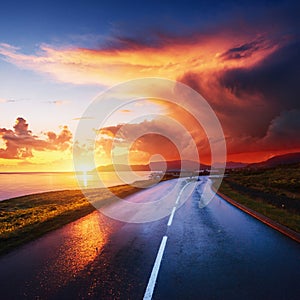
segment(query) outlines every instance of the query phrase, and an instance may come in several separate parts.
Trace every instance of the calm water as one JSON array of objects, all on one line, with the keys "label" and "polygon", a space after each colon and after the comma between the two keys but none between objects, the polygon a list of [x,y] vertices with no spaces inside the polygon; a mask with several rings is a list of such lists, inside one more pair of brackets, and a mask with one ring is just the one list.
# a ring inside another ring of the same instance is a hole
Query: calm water
[{"label": "calm water", "polygon": [[[47,173],[38,172],[36,173],[0,173],[0,201],[3,200],[19,196],[43,192],[56,190],[75,189],[79,188],[75,174],[71,172],[65,173],[57,173],[53,172]],[[100,175],[106,186],[113,186],[127,183],[131,183],[137,180],[147,179],[151,172],[137,172],[133,173],[125,172],[121,172],[122,179],[118,177],[115,173],[105,172]],[[96,187],[100,187],[98,178],[92,175],[86,174],[88,175],[81,175],[77,178],[83,182],[85,186],[91,188]]]}]

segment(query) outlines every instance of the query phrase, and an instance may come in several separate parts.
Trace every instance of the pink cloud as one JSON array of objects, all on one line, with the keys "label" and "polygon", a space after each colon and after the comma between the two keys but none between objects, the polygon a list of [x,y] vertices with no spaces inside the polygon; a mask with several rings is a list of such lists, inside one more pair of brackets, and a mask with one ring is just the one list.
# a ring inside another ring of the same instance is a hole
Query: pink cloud
[{"label": "pink cloud", "polygon": [[67,126],[64,126],[59,135],[53,132],[49,132],[45,133],[48,139],[42,139],[32,133],[28,128],[29,126],[25,119],[20,117],[16,119],[16,123],[13,129],[0,128],[0,137],[5,144],[6,148],[0,148],[0,158],[11,159],[24,159],[28,158],[33,157],[33,150],[37,151],[54,150],[59,151],[63,151],[69,149],[71,144],[72,135]]}]

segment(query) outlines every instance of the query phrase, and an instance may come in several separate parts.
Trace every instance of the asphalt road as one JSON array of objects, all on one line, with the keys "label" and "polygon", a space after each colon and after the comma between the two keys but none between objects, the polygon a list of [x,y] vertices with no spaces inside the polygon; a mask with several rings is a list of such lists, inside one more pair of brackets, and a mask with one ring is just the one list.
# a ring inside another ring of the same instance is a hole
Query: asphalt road
[{"label": "asphalt road", "polygon": [[[217,196],[208,206],[199,209],[199,200],[207,177],[202,177],[203,182],[186,184],[182,182],[170,210],[171,215],[154,222],[134,224],[117,221],[95,212],[20,248],[0,258],[0,299],[144,299],[240,299],[300,299],[299,279],[300,275],[300,245],[237,209]],[[176,180],[160,183],[160,185],[131,196],[126,200],[134,202],[158,201],[162,195],[176,184]],[[194,192],[180,208],[180,200],[190,192],[194,184],[198,185]]]}]

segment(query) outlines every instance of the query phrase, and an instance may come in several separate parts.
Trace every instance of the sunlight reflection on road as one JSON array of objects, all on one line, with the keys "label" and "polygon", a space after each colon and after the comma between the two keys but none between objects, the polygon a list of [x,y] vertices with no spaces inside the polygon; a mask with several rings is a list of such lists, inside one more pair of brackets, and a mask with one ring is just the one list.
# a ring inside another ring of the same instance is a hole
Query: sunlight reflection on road
[{"label": "sunlight reflection on road", "polygon": [[61,246],[53,252],[53,254],[49,259],[46,267],[39,272],[37,278],[44,278],[40,283],[41,287],[42,287],[50,292],[59,288],[65,285],[78,275],[90,263],[100,254],[103,247],[107,243],[107,238],[111,233],[101,219],[103,218],[99,213],[95,212],[75,222],[70,226],[66,227],[61,237],[62,241]]}]

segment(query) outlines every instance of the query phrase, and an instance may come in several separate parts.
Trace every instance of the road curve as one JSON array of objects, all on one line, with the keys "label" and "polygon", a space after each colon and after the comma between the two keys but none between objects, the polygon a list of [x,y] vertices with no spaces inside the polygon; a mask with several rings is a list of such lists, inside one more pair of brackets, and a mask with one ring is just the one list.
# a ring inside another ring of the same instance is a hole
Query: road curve
[{"label": "road curve", "polygon": [[[170,215],[158,221],[138,224],[133,224],[117,221],[95,212],[27,244],[0,258],[0,281],[1,299],[170,299],[299,299],[300,293],[298,282],[300,275],[300,245],[229,204],[217,195],[205,208],[199,209],[199,201],[207,178],[203,177],[201,182],[187,184],[183,182],[180,190],[174,200]],[[129,197],[127,201],[155,201],[176,183],[175,179]],[[186,202],[181,205],[182,198],[192,190],[194,184],[197,184],[195,191]]]}]

